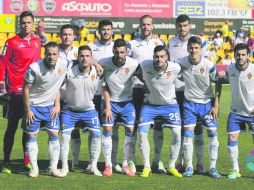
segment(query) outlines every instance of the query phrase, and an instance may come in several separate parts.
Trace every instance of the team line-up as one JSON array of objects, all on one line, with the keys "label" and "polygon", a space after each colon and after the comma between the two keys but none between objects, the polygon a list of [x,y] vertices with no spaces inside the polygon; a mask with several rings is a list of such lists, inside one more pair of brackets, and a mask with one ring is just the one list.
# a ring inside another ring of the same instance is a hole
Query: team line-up
[{"label": "team line-up", "polygon": [[[20,16],[20,33],[7,41],[0,63],[0,87],[2,98],[8,94],[7,111],[8,123],[4,138],[4,163],[2,169],[3,173],[12,173],[10,161],[10,156],[19,119],[23,118],[22,122],[23,136],[22,140],[24,155],[24,164],[29,169],[28,176],[37,178],[40,172],[37,163],[38,150],[37,137],[40,128],[45,128],[48,133],[48,147],[50,159],[49,171],[51,175],[58,177],[66,177],[69,171],[68,158],[71,140],[72,148],[72,161],[71,170],[79,169],[80,135],[80,129],[89,130],[88,146],[90,159],[86,171],[97,176],[113,176],[112,171],[120,172],[128,176],[136,176],[136,141],[138,141],[144,167],[140,174],[141,177],[149,177],[151,172],[168,173],[176,177],[190,177],[194,174],[193,159],[193,148],[194,144],[197,160],[196,171],[201,174],[206,172],[203,165],[204,155],[204,139],[203,128],[207,130],[208,138],[209,164],[209,175],[213,178],[222,178],[216,166],[219,144],[217,136],[219,105],[222,80],[217,77],[215,64],[207,58],[205,53],[206,45],[205,40],[190,33],[190,18],[186,15],[177,16],[176,23],[177,34],[169,42],[167,48],[162,40],[153,36],[153,18],[147,14],[140,18],[140,35],[127,43],[121,39],[112,41],[112,22],[108,20],[100,20],[98,28],[100,39],[94,43],[77,48],[73,46],[75,28],[71,25],[63,25],[60,31],[61,43],[49,42],[45,45],[45,57],[40,59],[41,42],[33,33],[34,18],[31,12],[25,11]],[[253,127],[254,98],[252,94],[254,87],[254,67],[249,61],[250,50],[246,44],[240,43],[234,47],[235,62],[229,65],[224,80],[230,82],[232,94],[231,109],[228,119],[227,131],[228,135],[228,151],[233,168],[227,177],[232,180],[241,177],[238,161],[238,138],[242,124],[248,124],[253,132]],[[172,134],[169,153],[169,162],[166,170],[161,160],[161,151],[163,143],[163,127],[170,127]],[[122,166],[117,163],[118,135],[118,126],[125,126],[125,131]],[[150,160],[150,146],[148,140],[148,131],[153,125],[154,156],[152,166]],[[98,171],[97,164],[101,151],[105,162],[104,172]],[[59,157],[62,163],[62,169],[57,168]],[[213,93],[212,82],[215,82],[215,93]],[[59,132],[62,137],[59,143]]]}]

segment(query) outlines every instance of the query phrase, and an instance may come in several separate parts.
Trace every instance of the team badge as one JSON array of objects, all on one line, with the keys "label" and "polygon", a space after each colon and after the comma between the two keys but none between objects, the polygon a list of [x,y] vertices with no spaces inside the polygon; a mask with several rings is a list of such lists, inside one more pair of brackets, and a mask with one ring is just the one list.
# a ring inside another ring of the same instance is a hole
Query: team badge
[{"label": "team badge", "polygon": [[36,48],[38,48],[38,43],[36,41],[35,44]]},{"label": "team badge", "polygon": [[17,13],[21,11],[22,11],[23,7],[23,1],[21,0],[11,0],[10,5],[11,10],[12,12]]},{"label": "team badge", "polygon": [[170,71],[166,73],[168,79],[169,78],[171,77],[171,72]]},{"label": "team badge", "polygon": [[60,77],[62,75],[62,71],[61,68],[58,68],[57,72]]},{"label": "team badge", "polygon": [[158,42],[153,43],[156,45],[154,46],[158,46],[159,45]]},{"label": "team badge", "polygon": [[200,73],[203,74],[205,70],[202,66],[200,69]]},{"label": "team badge", "polygon": [[50,13],[52,13],[56,7],[56,2],[53,0],[43,0],[42,5],[43,8],[45,12]]},{"label": "team badge", "polygon": [[252,73],[248,73],[248,75],[247,76],[249,80],[252,79]]},{"label": "team badge", "polygon": [[94,81],[95,79],[95,75],[93,75],[95,74],[91,75],[91,80]]},{"label": "team badge", "polygon": [[78,55],[75,51],[74,56],[76,60],[78,56]]},{"label": "team badge", "polygon": [[125,74],[128,75],[129,71],[129,69],[127,67],[125,70]]},{"label": "team badge", "polygon": [[29,0],[27,3],[26,8],[27,6],[27,10],[33,12],[37,12],[39,9],[40,4],[39,3],[37,0]]}]

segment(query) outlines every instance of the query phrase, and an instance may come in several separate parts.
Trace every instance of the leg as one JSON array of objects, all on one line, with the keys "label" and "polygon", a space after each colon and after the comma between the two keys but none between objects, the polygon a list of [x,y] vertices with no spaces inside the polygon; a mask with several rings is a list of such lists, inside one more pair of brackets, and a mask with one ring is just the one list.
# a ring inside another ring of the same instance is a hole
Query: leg
[{"label": "leg", "polygon": [[203,123],[198,121],[194,131],[195,137],[195,141],[194,143],[196,156],[197,160],[196,171],[197,173],[201,173],[201,174],[205,173],[205,170],[203,166],[204,152],[204,137],[202,124]]},{"label": "leg", "polygon": [[119,127],[120,126],[116,125],[113,127],[112,142],[112,163],[114,171],[119,172],[123,171],[122,170],[121,166],[117,163],[118,148],[119,140],[118,131]]},{"label": "leg", "polygon": [[[81,144],[80,133],[79,129],[74,127],[74,129],[71,134],[71,138],[72,152],[72,170],[76,171],[75,170],[77,169],[78,171],[79,167],[78,163],[79,159],[80,149]],[[89,151],[90,153],[90,148]]]},{"label": "leg", "polygon": [[32,168],[28,175],[28,176],[33,177],[38,177],[39,174],[39,170],[37,162],[38,152],[37,135],[37,133],[33,134],[28,135],[27,145],[27,149],[29,157],[31,162]]},{"label": "leg", "polygon": [[230,159],[233,165],[233,168],[228,176],[229,179],[236,179],[237,177],[241,177],[238,161],[239,152],[238,147],[238,141],[239,133],[235,133],[233,134],[229,134],[228,137],[228,151]]},{"label": "leg", "polygon": [[191,177],[193,173],[193,165],[192,161],[193,157],[193,139],[192,141],[194,134],[194,126],[190,127],[185,127],[184,130],[184,135],[183,146],[184,156],[186,167],[186,169],[184,175],[186,177]]},{"label": "leg", "polygon": [[103,126],[102,144],[102,148],[103,154],[105,161],[105,169],[103,173],[104,176],[111,176],[112,174],[112,164],[111,160],[112,146],[112,126]]},{"label": "leg", "polygon": [[60,147],[61,154],[59,155],[61,155],[62,167],[62,172],[66,174],[64,175],[67,175],[69,171],[68,161],[69,149],[69,145],[71,137],[71,130],[65,131],[63,129],[62,134],[62,141]]},{"label": "leg", "polygon": [[131,170],[129,166],[129,162],[131,158],[130,155],[131,157],[132,146],[132,142],[133,128],[135,127],[125,127],[125,137],[123,150],[124,154],[123,155],[122,172],[127,175],[130,176],[135,176],[135,173],[132,171]]}]

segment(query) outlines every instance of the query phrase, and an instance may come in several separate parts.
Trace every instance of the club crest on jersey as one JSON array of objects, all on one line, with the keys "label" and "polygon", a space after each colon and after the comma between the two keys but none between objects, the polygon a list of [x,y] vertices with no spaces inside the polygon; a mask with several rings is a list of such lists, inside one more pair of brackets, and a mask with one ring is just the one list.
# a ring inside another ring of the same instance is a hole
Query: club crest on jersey
[{"label": "club crest on jersey", "polygon": [[36,41],[35,44],[36,48],[38,48],[38,43]]},{"label": "club crest on jersey", "polygon": [[125,68],[125,74],[128,75],[129,71],[129,69],[127,68]]},{"label": "club crest on jersey", "polygon": [[169,70],[166,74],[168,79],[169,78],[171,77],[171,72]]},{"label": "club crest on jersey", "polygon": [[78,56],[78,55],[75,51],[74,56],[76,60]]},{"label": "club crest on jersey", "polygon": [[248,77],[249,80],[252,79],[253,76],[252,73],[248,73],[247,77]]},{"label": "club crest on jersey", "polygon": [[93,75],[95,74],[91,75],[91,80],[94,81],[95,79],[95,75]]},{"label": "club crest on jersey", "polygon": [[155,42],[154,45],[157,46],[159,45],[158,42]]},{"label": "club crest on jersey", "polygon": [[205,70],[202,66],[200,69],[200,73],[203,74]]},{"label": "club crest on jersey", "polygon": [[62,75],[62,71],[61,68],[58,68],[57,72],[60,77]]}]

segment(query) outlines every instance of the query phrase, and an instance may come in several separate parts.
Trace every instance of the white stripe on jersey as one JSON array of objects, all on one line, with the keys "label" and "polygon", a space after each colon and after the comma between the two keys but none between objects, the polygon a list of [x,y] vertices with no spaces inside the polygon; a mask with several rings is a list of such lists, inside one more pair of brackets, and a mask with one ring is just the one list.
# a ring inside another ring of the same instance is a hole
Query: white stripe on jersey
[{"label": "white stripe on jersey", "polygon": [[229,80],[231,87],[231,98],[232,96],[231,103],[231,112],[234,112],[244,116],[253,116],[254,104],[254,65],[250,63],[246,69],[247,70],[241,71],[239,71],[236,67],[236,65],[237,64],[233,63],[227,67],[227,76]]},{"label": "white stripe on jersey", "polygon": [[94,108],[93,99],[94,96],[98,86],[99,81],[99,77],[96,70],[94,66],[89,67],[91,68],[91,69],[88,75],[84,75],[84,73],[81,73],[79,69],[79,65],[77,64],[72,67],[67,73],[65,82],[66,86],[66,93],[65,106],[75,111],[84,111],[89,110]]},{"label": "white stripe on jersey", "polygon": [[101,62],[100,62],[104,69],[104,78],[103,78],[105,87],[106,83],[109,88],[110,92],[110,101],[117,102],[123,102],[127,101],[132,100],[132,79],[137,67],[138,67],[138,61],[127,56],[125,65],[119,68],[115,65],[114,65],[112,61],[112,57],[105,59],[101,60]]},{"label": "white stripe on jersey", "polygon": [[204,104],[208,102],[214,97],[211,82],[215,80],[216,72],[215,64],[209,60],[203,57],[202,58],[200,63],[196,65],[192,65],[189,61],[187,56],[177,60],[176,62],[180,64],[181,68],[181,72],[184,80],[185,86],[184,95],[186,99],[195,103],[200,103]]},{"label": "white stripe on jersey", "polygon": [[172,62],[168,62],[168,66],[166,70],[163,72],[159,73],[154,67],[153,60],[145,60],[141,65],[142,70],[144,79],[147,86],[149,90],[149,93],[148,98],[149,104],[156,105],[166,105],[174,103],[176,103],[175,96],[176,98],[175,91],[175,80],[178,75],[179,71],[180,73],[180,68],[179,64]]},{"label": "white stripe on jersey", "polygon": [[63,58],[59,57],[56,64],[55,68],[51,71],[43,62],[43,59],[40,60],[31,64],[25,76],[25,82],[31,84],[30,91],[29,89],[30,103],[31,105],[40,106],[46,106],[54,104],[54,102],[68,70],[71,66],[70,61],[67,60]]}]

